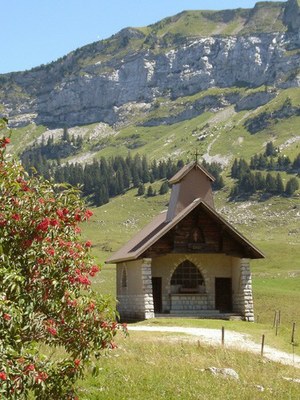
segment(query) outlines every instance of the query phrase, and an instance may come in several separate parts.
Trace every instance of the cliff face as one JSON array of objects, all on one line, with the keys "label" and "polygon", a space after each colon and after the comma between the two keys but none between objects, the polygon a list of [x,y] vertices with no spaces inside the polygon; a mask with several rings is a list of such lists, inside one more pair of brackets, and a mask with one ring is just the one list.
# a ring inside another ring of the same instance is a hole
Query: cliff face
[{"label": "cliff face", "polygon": [[[151,103],[158,97],[169,97],[173,99],[193,94],[212,87],[226,88],[235,86],[256,87],[263,85],[271,85],[279,88],[300,87],[300,16],[298,0],[289,0],[284,9],[283,20],[287,28],[286,32],[256,33],[245,35],[194,37],[175,38],[172,45],[163,46],[158,43],[147,46],[146,34],[130,28],[112,38],[121,45],[114,56],[104,57],[108,52],[104,42],[95,43],[70,54],[57,62],[28,71],[0,76],[0,100],[3,105],[2,114],[8,115],[11,125],[19,126],[34,122],[52,127],[79,125],[102,121],[111,125],[119,123],[121,107],[129,103]],[[144,43],[138,48],[129,47],[135,40]]]}]

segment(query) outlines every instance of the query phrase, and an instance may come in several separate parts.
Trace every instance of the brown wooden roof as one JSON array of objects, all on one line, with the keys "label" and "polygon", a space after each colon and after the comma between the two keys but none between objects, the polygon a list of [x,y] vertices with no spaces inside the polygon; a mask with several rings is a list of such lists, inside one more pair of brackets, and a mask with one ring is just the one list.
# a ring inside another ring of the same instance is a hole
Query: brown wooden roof
[{"label": "brown wooden roof", "polygon": [[247,250],[248,257],[253,259],[264,258],[263,253],[259,250],[211,207],[201,199],[196,199],[170,221],[166,221],[166,212],[161,213],[156,217],[142,230],[136,235],[111,257],[105,263],[117,263],[130,260],[136,260],[155,243],[166,234],[192,211],[197,207],[201,207],[207,213],[218,223],[243,247]]},{"label": "brown wooden roof", "polygon": [[186,165],[177,172],[169,181],[170,184],[174,184],[178,182],[183,179],[183,177],[187,175],[190,171],[193,168],[197,168],[200,170],[213,182],[215,181],[215,178],[201,165],[194,161]]}]

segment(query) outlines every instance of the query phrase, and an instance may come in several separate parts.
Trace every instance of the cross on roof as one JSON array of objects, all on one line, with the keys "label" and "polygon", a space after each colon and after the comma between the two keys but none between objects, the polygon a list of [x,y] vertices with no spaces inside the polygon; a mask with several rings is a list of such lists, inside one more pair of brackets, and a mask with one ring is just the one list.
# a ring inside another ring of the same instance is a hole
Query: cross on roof
[{"label": "cross on roof", "polygon": [[200,156],[200,154],[199,154],[197,149],[196,148],[195,155],[195,161],[197,165],[198,163],[198,156]]}]

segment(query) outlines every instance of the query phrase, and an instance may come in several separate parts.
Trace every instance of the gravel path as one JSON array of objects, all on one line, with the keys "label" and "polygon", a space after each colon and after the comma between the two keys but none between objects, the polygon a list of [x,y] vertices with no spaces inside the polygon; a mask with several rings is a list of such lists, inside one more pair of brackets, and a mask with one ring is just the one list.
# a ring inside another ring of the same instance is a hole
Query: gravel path
[{"label": "gravel path", "polygon": [[[187,335],[191,335],[195,338],[193,339],[209,345],[221,345],[221,330],[204,328],[197,328],[161,326],[128,326],[130,331],[160,332],[179,333]],[[224,341],[226,347],[228,347],[260,354],[261,352],[261,345],[256,343],[251,340],[251,336],[246,334],[225,330]],[[278,350],[266,345],[264,347],[264,357],[270,360],[284,364],[293,366],[300,369],[300,356],[295,355]]]}]

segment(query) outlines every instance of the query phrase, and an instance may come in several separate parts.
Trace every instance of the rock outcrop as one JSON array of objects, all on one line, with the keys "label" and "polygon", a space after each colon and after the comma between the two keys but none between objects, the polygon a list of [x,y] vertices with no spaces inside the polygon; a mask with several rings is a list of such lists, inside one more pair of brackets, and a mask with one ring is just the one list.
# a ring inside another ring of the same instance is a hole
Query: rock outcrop
[{"label": "rock outcrop", "polygon": [[[106,41],[98,42],[75,51],[58,61],[29,71],[8,74],[0,76],[0,100],[3,106],[3,114],[9,117],[11,125],[18,126],[33,122],[51,127],[73,126],[102,121],[111,125],[120,123],[120,111],[126,103],[150,103],[159,97],[174,99],[184,96],[189,96],[212,87],[227,88],[239,86],[254,88],[265,85],[281,88],[300,87],[300,64],[299,7],[298,0],[289,0],[286,4],[283,19],[287,28],[287,32],[259,33],[231,36],[181,37],[170,46],[147,45],[150,39],[137,29],[125,29]],[[193,117],[198,110],[191,109],[183,112],[180,118]],[[262,104],[268,98],[257,95],[251,98],[253,107],[256,100]],[[250,99],[245,99],[237,106],[243,109],[249,107]],[[139,47],[133,50],[129,45],[133,41],[139,42]]]}]

